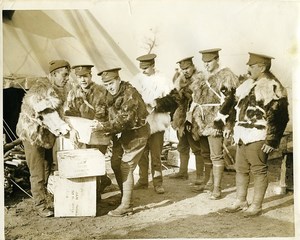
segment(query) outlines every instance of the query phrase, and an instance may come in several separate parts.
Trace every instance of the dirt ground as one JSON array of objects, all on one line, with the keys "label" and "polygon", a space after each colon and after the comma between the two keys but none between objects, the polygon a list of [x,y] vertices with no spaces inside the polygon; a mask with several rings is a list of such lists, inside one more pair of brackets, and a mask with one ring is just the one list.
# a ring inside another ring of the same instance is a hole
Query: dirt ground
[{"label": "dirt ground", "polygon": [[[134,215],[118,218],[107,216],[108,211],[114,209],[113,203],[119,199],[120,195],[115,186],[110,187],[110,191],[103,194],[101,203],[99,207],[101,213],[96,217],[48,218],[40,218],[34,210],[32,200],[20,192],[5,200],[5,240],[21,240],[25,239],[40,240],[48,240],[114,239],[184,238],[220,238],[281,237],[295,237],[294,212],[294,194],[290,191],[283,195],[276,195],[276,189],[280,175],[279,171],[281,159],[269,160],[269,185],[263,206],[263,215],[250,219],[244,218],[241,213],[230,214],[223,211],[235,199],[235,171],[225,171],[222,186],[224,190],[222,199],[213,201],[208,199],[208,193],[197,194],[190,190],[195,178],[194,170],[190,168],[189,180],[179,180],[169,179],[168,175],[179,170],[175,167],[170,167],[164,171],[164,180],[165,194],[156,194],[151,183],[148,189],[134,191]],[[253,193],[253,183],[247,196],[250,201]]]}]

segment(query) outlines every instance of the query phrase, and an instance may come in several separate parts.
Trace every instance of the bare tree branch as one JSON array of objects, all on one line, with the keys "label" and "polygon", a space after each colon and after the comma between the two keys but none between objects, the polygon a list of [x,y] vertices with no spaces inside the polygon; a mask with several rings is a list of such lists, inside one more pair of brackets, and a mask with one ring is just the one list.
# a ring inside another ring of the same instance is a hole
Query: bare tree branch
[{"label": "bare tree branch", "polygon": [[151,37],[145,37],[144,39],[144,43],[146,46],[144,48],[144,50],[145,48],[148,54],[152,52],[152,51],[157,45],[157,37],[156,39],[157,32],[156,30],[150,29],[151,33],[152,31],[153,36]]}]

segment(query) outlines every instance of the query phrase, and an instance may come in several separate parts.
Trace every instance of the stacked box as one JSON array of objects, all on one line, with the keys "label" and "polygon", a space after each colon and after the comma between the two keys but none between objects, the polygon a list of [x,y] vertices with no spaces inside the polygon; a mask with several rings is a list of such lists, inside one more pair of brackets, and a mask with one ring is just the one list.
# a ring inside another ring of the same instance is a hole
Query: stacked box
[{"label": "stacked box", "polygon": [[91,177],[77,178],[69,179],[56,176],[56,184],[54,192],[54,213],[55,217],[67,217],[90,216],[96,216],[97,204],[96,199],[97,201],[96,182],[96,177]]},{"label": "stacked box", "polygon": [[57,151],[58,172],[58,176],[55,176],[54,199],[54,213],[55,217],[67,217],[90,216],[96,216],[97,206],[97,176],[104,175],[106,171],[105,162],[105,156],[97,149],[92,148],[88,149],[81,149],[63,150]]}]

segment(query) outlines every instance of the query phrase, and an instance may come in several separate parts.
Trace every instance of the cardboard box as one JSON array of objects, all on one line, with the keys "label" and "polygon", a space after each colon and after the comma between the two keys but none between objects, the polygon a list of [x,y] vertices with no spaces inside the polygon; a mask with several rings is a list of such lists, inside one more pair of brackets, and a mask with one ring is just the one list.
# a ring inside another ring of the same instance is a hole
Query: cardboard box
[{"label": "cardboard box", "polygon": [[78,149],[58,151],[57,153],[58,169],[60,177],[65,178],[78,178],[83,177],[98,176],[105,175],[106,170],[105,163],[105,156],[99,150],[94,148],[88,149]]},{"label": "cardboard box", "polygon": [[71,127],[77,131],[78,135],[78,142],[83,143],[91,145],[109,145],[112,138],[111,135],[108,135],[103,132],[99,131],[92,132],[92,130],[91,126],[94,125],[94,120],[92,120],[80,117],[75,117],[67,116],[66,115],[65,120]]},{"label": "cardboard box", "polygon": [[69,179],[63,178],[59,176],[54,176],[55,180],[54,186],[54,217],[68,217],[91,216],[96,216],[97,204],[96,178],[97,177],[92,177]]}]

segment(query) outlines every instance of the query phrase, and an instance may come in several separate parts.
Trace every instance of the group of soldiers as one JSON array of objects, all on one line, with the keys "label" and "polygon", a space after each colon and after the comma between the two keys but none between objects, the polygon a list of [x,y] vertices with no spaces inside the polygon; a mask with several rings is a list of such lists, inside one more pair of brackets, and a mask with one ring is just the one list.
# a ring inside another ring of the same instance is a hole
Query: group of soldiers
[{"label": "group of soldiers", "polygon": [[[106,69],[98,73],[103,83],[99,85],[92,81],[92,65],[79,65],[71,67],[66,60],[57,60],[50,62],[48,79],[36,83],[25,95],[17,127],[17,133],[23,143],[31,177],[31,189],[38,213],[44,217],[53,216],[53,210],[47,203],[46,183],[50,173],[52,157],[49,153],[54,144],[57,135],[62,134],[75,141],[77,134],[74,129],[68,129],[56,134],[43,121],[46,112],[57,111],[62,120],[66,116],[77,116],[93,120],[92,131],[99,131],[112,138],[112,147],[111,166],[121,192],[121,201],[118,207],[107,214],[111,216],[125,216],[133,213],[133,190],[148,188],[149,182],[148,177],[149,161],[151,165],[151,171],[155,193],[164,194],[161,158],[165,132],[170,124],[177,132],[180,163],[179,172],[169,177],[175,179],[188,179],[188,163],[191,150],[194,154],[196,162],[196,179],[192,191],[199,193],[210,191],[210,200],[222,199],[221,185],[224,168],[223,140],[232,135],[237,147],[235,170],[237,194],[235,203],[228,207],[227,212],[244,211],[245,218],[262,214],[262,203],[268,185],[267,174],[267,157],[270,152],[277,148],[288,121],[288,105],[286,89],[270,71],[272,57],[249,52],[248,71],[247,78],[241,83],[236,75],[229,68],[220,66],[219,53],[221,49],[210,49],[200,51],[205,69],[203,72],[196,69],[192,57],[185,58],[177,62],[181,69],[174,74],[172,87],[167,84],[166,78],[155,69],[156,54],[147,54],[137,58],[141,72],[130,81],[123,81],[119,74],[121,68]],[[250,172],[252,172],[254,179],[254,194],[251,206],[248,205],[247,196]],[[66,93],[65,87],[72,69],[79,83]],[[86,147],[97,148],[105,154],[109,144],[95,144]],[[112,182],[107,176],[101,176],[102,189]],[[134,184],[133,172],[139,164],[139,180]],[[43,106],[36,107],[36,102],[44,102]]]}]

